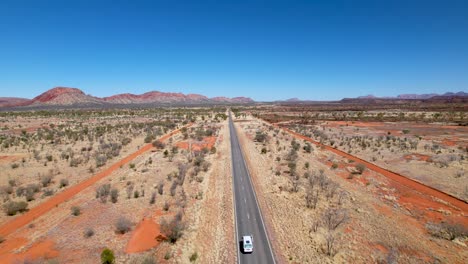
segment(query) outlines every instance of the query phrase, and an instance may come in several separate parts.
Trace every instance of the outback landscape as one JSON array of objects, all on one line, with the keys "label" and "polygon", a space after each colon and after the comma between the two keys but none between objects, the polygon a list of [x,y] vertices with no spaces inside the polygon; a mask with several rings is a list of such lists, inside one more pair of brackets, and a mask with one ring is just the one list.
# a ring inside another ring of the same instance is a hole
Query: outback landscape
[{"label": "outback landscape", "polygon": [[[387,99],[387,105],[352,102],[318,104],[309,102],[245,103],[232,102],[215,105],[148,107],[135,107],[134,103],[117,107],[92,107],[76,97],[77,89],[55,88],[37,97],[50,100],[36,105],[34,109],[26,108],[24,100],[11,109],[19,100],[7,104],[0,113],[0,193],[2,212],[0,216],[0,263],[160,263],[236,263],[238,258],[236,213],[234,209],[233,179],[229,121],[233,122],[248,170],[276,262],[288,263],[466,263],[468,240],[468,155],[467,96],[444,98],[445,109],[441,109],[441,99],[426,101],[418,99]],[[51,105],[67,108],[62,111],[50,109]],[[173,93],[163,99],[173,101]]]}]

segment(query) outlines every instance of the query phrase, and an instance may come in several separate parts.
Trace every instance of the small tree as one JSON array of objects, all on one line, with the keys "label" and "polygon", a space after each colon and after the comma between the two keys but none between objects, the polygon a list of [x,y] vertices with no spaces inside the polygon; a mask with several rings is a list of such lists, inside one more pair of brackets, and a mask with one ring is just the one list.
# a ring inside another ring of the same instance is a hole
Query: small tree
[{"label": "small tree", "polygon": [[342,209],[327,209],[322,216],[322,220],[325,226],[326,227],[331,231],[335,230],[336,228],[348,219],[348,215],[346,210]]},{"label": "small tree", "polygon": [[101,263],[104,264],[114,264],[115,262],[115,257],[113,251],[107,248],[103,250],[101,254]]}]

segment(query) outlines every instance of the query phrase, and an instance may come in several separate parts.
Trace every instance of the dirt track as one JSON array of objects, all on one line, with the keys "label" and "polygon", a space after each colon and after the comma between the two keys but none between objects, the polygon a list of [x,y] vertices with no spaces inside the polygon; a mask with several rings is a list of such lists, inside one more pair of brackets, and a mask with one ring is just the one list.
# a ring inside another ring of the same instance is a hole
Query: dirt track
[{"label": "dirt track", "polygon": [[444,201],[450,204],[454,207],[463,212],[468,212],[468,203],[453,196],[428,186],[416,181],[410,179],[404,176],[394,172],[385,169],[347,153],[326,145],[324,145],[312,139],[290,130],[282,127],[282,129],[295,136],[298,138],[302,139],[324,148],[334,153],[346,158],[363,164],[369,169],[381,174],[390,179],[423,194],[429,195]]},{"label": "dirt track", "polygon": [[[12,233],[36,219],[60,204],[68,200],[81,191],[91,186],[98,181],[108,176],[118,169],[122,166],[128,163],[140,155],[152,149],[153,147],[151,143],[140,148],[140,149],[115,163],[106,169],[87,179],[82,182],[67,189],[51,198],[43,203],[38,205],[22,215],[19,216],[0,226],[0,235],[4,237]],[[159,140],[164,141],[181,130],[177,129],[159,138]],[[187,127],[191,125],[190,123]]]}]

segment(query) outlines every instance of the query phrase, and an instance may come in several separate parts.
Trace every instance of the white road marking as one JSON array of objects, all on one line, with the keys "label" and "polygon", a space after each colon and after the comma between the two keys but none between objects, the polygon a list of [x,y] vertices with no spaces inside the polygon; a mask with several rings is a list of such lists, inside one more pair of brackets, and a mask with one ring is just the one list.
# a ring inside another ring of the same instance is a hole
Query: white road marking
[{"label": "white road marking", "polygon": [[246,203],[246,198],[244,198],[244,202]]},{"label": "white road marking", "polygon": [[248,212],[247,215],[248,219],[250,219],[250,216]]}]

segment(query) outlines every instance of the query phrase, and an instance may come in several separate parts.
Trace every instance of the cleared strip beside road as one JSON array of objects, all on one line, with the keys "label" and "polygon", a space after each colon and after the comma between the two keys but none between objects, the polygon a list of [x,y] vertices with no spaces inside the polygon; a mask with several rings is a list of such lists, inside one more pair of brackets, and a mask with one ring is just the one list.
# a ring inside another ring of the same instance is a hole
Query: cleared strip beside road
[{"label": "cleared strip beside road", "polygon": [[[258,204],[255,192],[252,186],[251,178],[246,166],[237,135],[236,131],[230,115],[229,121],[232,161],[232,167],[234,191],[236,226],[236,241],[238,248],[238,263],[254,263],[258,264],[263,263],[275,263],[275,259],[272,250],[266,231],[261,213]],[[245,254],[242,251],[242,237],[246,235],[252,235],[254,248],[253,253]]]}]

